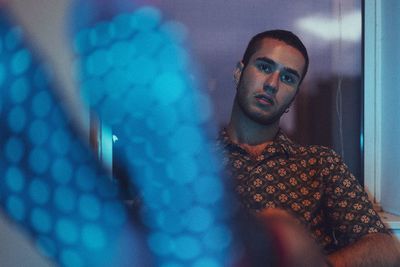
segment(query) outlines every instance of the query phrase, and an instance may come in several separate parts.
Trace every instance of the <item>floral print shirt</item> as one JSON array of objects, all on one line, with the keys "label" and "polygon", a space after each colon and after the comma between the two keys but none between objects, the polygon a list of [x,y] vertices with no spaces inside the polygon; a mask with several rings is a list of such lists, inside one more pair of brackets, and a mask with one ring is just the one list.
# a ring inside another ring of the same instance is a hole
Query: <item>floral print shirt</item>
[{"label": "floral print shirt", "polygon": [[279,131],[273,142],[267,145],[262,154],[255,157],[230,140],[226,130],[222,130],[219,139],[219,144],[226,154],[225,161],[228,172],[235,181],[235,188],[243,205],[251,211],[257,212],[267,208],[281,208],[291,213],[301,221],[309,230],[316,241],[322,246],[326,253],[335,251],[357,240],[368,233],[383,232],[388,233],[363,188],[349,171],[342,159],[331,149],[321,146],[303,146],[292,142],[283,132]]}]

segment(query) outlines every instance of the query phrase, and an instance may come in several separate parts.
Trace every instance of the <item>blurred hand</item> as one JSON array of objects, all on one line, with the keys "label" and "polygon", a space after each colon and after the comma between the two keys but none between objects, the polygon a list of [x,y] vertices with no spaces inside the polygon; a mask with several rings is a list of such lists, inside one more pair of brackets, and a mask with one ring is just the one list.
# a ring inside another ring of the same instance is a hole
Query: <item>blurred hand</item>
[{"label": "blurred hand", "polygon": [[289,213],[281,209],[270,208],[255,214],[256,218],[261,222],[268,234],[273,236],[274,244],[277,248],[279,262],[279,266],[286,267],[317,267],[328,266],[326,262],[326,258],[323,254],[320,248],[311,237],[310,234],[298,219],[297,219]]}]

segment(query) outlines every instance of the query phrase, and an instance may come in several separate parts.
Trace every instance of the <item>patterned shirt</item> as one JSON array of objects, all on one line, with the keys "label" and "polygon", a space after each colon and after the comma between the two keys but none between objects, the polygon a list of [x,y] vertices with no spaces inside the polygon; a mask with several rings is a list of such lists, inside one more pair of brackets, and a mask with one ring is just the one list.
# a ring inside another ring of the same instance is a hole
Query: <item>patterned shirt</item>
[{"label": "patterned shirt", "polygon": [[304,146],[294,143],[280,130],[272,143],[267,145],[261,155],[255,157],[231,141],[226,131],[225,129],[220,133],[219,144],[226,154],[226,161],[228,172],[236,182],[235,187],[242,203],[248,210],[257,212],[265,208],[282,208],[297,217],[309,230],[314,238],[324,249],[328,253],[335,251],[357,240],[368,233],[383,232],[388,233],[377,213],[373,208],[364,189],[350,172],[340,157],[331,149],[320,146]]}]

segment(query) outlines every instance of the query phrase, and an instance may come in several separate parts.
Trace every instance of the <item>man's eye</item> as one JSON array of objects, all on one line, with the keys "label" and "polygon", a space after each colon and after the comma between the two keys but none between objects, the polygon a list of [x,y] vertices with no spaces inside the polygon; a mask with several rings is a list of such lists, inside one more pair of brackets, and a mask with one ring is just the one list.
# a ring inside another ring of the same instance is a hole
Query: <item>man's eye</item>
[{"label": "man's eye", "polygon": [[258,66],[259,69],[264,72],[269,73],[273,72],[273,67],[269,64],[263,63],[259,63]]},{"label": "man's eye", "polygon": [[296,84],[298,79],[297,78],[297,77],[291,74],[282,74],[280,77],[281,81],[288,84]]}]

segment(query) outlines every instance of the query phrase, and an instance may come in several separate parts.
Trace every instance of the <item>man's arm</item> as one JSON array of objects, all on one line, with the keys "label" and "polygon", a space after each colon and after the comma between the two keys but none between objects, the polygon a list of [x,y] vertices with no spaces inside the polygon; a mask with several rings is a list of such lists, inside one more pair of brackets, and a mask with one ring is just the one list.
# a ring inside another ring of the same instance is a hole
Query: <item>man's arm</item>
[{"label": "man's arm", "polygon": [[298,220],[286,211],[275,208],[270,208],[264,210],[256,215],[259,220],[265,227],[267,234],[275,236],[275,243],[273,244],[278,251],[279,252],[277,256],[279,260],[279,264],[273,266],[302,267],[328,267],[326,256],[323,254],[321,249],[311,237],[308,231]]},{"label": "man's arm", "polygon": [[373,234],[369,234],[352,244],[329,255],[328,258],[334,267],[396,267],[400,266],[400,242],[390,235],[382,233],[375,233]]},{"label": "man's arm", "polygon": [[325,205],[326,218],[333,232],[333,237],[338,248],[342,248],[329,255],[329,259],[333,266],[338,267],[370,267],[368,266],[381,267],[400,266],[400,250],[398,241],[390,235],[368,197],[367,193],[355,178],[341,158],[332,150],[331,159],[326,158],[326,162],[330,164],[328,168],[330,170],[330,174],[326,176]]}]

